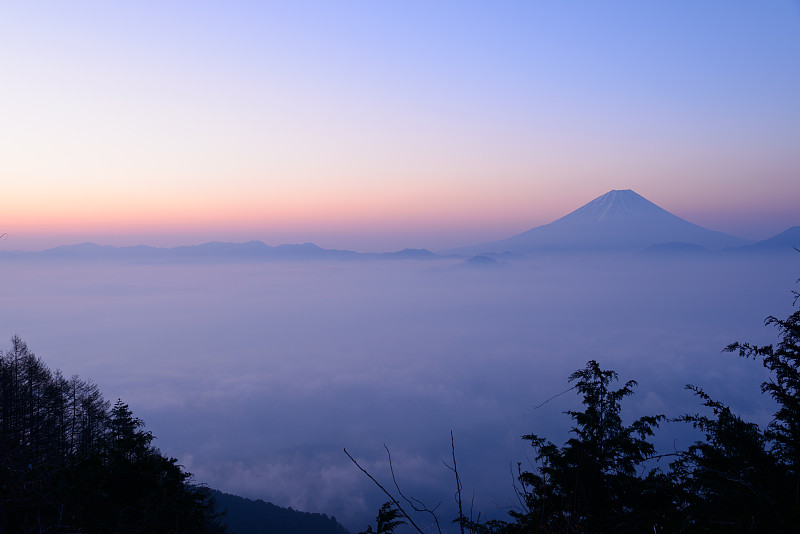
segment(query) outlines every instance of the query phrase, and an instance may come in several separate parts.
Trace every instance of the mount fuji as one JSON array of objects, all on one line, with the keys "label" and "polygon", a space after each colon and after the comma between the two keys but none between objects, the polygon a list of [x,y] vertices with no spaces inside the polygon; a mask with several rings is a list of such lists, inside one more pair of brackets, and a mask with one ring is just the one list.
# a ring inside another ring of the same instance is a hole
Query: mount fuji
[{"label": "mount fuji", "polygon": [[518,254],[542,253],[607,252],[638,252],[655,245],[670,243],[681,243],[698,246],[713,250],[750,244],[747,240],[701,227],[672,214],[631,190],[611,190],[552,223],[536,227],[507,239],[455,249],[447,252],[463,254],[498,254],[508,252]]}]

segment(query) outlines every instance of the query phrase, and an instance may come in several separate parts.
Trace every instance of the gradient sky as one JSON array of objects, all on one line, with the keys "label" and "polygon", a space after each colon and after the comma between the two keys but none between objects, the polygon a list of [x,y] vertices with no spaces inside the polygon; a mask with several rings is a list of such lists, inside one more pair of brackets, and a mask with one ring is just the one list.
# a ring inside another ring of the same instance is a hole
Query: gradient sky
[{"label": "gradient sky", "polygon": [[557,218],[611,189],[631,188],[670,211],[703,226],[761,240],[800,222],[800,2],[705,1],[701,2],[396,2],[336,1],[17,2],[0,5],[0,160],[2,249],[36,249],[71,242],[170,245],[257,239],[271,244],[312,241],[323,246],[367,251],[419,247],[439,249],[503,238]]}]

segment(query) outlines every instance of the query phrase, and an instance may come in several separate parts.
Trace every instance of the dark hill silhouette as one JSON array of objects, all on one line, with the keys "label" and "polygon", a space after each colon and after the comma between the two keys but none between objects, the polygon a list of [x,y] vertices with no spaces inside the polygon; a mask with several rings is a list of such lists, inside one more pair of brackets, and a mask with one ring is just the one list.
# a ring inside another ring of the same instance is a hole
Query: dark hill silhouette
[{"label": "dark hill silhouette", "polygon": [[679,242],[715,250],[748,244],[747,240],[698,226],[668,212],[629,189],[610,191],[551,223],[534,228],[507,239],[456,249],[449,252],[469,255],[508,252],[525,254],[554,252],[563,253],[586,252],[638,252],[655,245]]},{"label": "dark hill silhouette", "polygon": [[230,534],[348,534],[347,530],[333,518],[324,514],[303,512],[288,508],[283,508],[261,500],[253,500],[215,490],[210,491],[216,502],[218,511],[223,512],[222,521],[227,524]]},{"label": "dark hill silhouette", "polygon": [[495,269],[503,266],[504,264],[492,257],[485,255],[476,255],[463,261],[463,265],[475,269]]}]

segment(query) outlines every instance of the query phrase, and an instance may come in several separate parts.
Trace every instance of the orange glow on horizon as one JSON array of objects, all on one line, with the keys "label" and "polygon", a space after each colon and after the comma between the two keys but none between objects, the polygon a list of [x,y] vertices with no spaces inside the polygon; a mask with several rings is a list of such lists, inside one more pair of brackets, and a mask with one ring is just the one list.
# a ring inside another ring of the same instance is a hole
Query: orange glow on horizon
[{"label": "orange glow on horizon", "polygon": [[286,230],[391,231],[436,229],[447,230],[477,226],[500,227],[520,225],[522,229],[547,222],[567,212],[552,204],[543,209],[536,207],[543,195],[519,194],[509,203],[508,191],[496,191],[489,187],[456,189],[439,185],[422,192],[398,187],[380,189],[376,187],[368,191],[330,188],[302,195],[297,192],[272,196],[254,191],[250,196],[224,192],[217,195],[190,193],[179,197],[171,196],[148,196],[134,192],[112,196],[71,193],[69,197],[46,197],[36,200],[23,198],[3,210],[7,231],[26,234],[133,233],[191,233],[209,229],[232,232],[255,229]]}]

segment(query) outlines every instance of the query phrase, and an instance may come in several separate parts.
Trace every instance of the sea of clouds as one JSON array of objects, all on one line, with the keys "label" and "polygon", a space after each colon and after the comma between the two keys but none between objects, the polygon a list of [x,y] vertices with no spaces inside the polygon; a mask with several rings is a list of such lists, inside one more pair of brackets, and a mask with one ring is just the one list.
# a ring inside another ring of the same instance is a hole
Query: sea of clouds
[{"label": "sea of clouds", "polygon": [[[563,443],[571,423],[562,411],[579,407],[574,392],[551,398],[568,389],[567,376],[591,359],[639,383],[636,394],[625,403],[624,417],[661,413],[672,417],[701,409],[684,384],[698,384],[751,420],[767,423],[772,405],[757,390],[765,376],[760,365],[720,351],[731,341],[775,342],[777,330],[763,326],[766,315],[787,316],[793,309],[791,292],[800,273],[800,255],[779,257],[666,260],[637,258],[559,258],[519,260],[488,268],[474,268],[459,260],[148,265],[107,262],[2,262],[0,324],[7,337],[17,334],[51,367],[95,381],[109,400],[124,399],[157,437],[156,444],[165,454],[176,457],[200,481],[220,490],[299,509],[333,515],[353,531],[364,529],[386,497],[346,458],[344,447],[389,488],[388,447],[401,490],[438,508],[444,524],[455,516],[450,432],[454,435],[459,472],[471,510],[501,519],[516,502],[512,481],[518,462],[529,469],[533,450],[519,436],[533,432]],[[684,447],[696,436],[684,426],[669,422],[655,438],[662,453]]]}]

